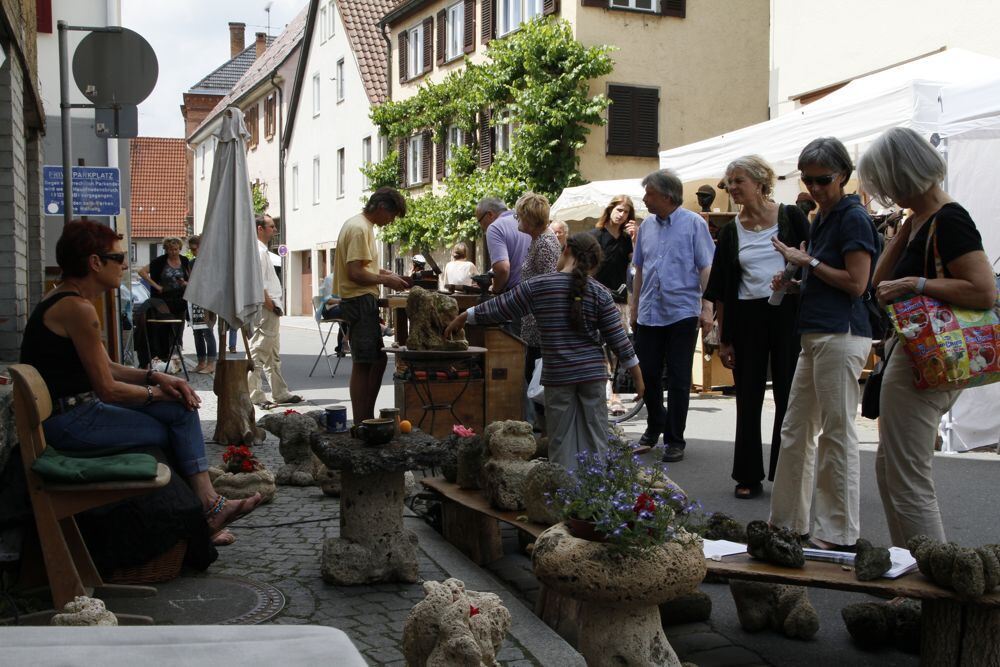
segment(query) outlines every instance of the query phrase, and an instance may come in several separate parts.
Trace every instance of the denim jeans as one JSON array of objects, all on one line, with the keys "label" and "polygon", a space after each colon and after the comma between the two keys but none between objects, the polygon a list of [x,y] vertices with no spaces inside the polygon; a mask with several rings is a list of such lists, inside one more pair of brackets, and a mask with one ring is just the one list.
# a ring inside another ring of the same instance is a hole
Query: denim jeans
[{"label": "denim jeans", "polygon": [[208,468],[203,436],[198,412],[189,410],[178,402],[158,402],[145,406],[128,406],[104,403],[98,400],[53,416],[42,423],[47,443],[58,450],[73,452],[86,452],[90,450],[105,450],[155,446],[170,452],[176,460],[179,472],[186,477],[202,472],[206,472]]},{"label": "denim jeans", "polygon": [[216,361],[218,355],[214,333],[211,327],[201,329],[194,329],[193,333],[197,357],[199,361],[203,361],[207,359],[210,363]]},{"label": "denim jeans", "polygon": [[228,332],[228,347],[230,351],[235,351],[237,343],[237,329],[230,328]]}]

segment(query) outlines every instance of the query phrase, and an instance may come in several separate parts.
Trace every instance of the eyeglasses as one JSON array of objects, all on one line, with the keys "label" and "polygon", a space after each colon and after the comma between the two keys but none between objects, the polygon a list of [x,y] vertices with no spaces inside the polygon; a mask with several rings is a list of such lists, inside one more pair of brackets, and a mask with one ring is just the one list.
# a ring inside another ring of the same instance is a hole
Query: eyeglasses
[{"label": "eyeglasses", "polygon": [[831,184],[837,175],[835,172],[831,174],[816,176],[811,176],[801,175],[800,180],[807,186],[811,186],[814,184],[821,186],[827,186]]},{"label": "eyeglasses", "polygon": [[123,264],[126,256],[125,253],[97,253],[98,257],[104,260],[110,260],[114,261],[119,264]]},{"label": "eyeglasses", "polygon": [[477,224],[482,224],[482,220],[488,215],[491,213],[488,211],[477,217]]}]

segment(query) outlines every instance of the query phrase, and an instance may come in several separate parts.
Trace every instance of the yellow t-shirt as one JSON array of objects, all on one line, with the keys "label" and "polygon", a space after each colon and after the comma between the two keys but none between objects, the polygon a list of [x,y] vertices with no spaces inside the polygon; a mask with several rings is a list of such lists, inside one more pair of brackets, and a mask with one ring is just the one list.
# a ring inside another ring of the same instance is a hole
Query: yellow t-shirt
[{"label": "yellow t-shirt", "polygon": [[333,293],[344,299],[356,297],[368,294],[379,297],[379,285],[360,285],[350,280],[347,271],[347,263],[354,261],[362,261],[366,270],[375,275],[379,274],[378,254],[373,225],[362,213],[347,220],[340,231],[335,252]]}]

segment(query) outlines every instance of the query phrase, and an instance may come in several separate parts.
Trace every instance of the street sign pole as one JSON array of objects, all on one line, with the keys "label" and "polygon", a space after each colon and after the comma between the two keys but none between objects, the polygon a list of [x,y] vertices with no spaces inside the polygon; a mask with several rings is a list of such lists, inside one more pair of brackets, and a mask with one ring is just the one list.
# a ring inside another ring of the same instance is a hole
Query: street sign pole
[{"label": "street sign pole", "polygon": [[72,219],[72,154],[71,131],[71,110],[69,96],[69,78],[70,74],[68,60],[67,29],[68,25],[64,20],[57,21],[59,60],[61,128],[62,150],[64,223],[69,223]]}]

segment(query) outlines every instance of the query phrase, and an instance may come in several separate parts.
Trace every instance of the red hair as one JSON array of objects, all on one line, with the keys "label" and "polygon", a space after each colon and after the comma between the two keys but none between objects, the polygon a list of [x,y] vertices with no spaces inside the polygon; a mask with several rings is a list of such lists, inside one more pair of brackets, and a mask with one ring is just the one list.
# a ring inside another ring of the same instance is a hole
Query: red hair
[{"label": "red hair", "polygon": [[88,272],[87,266],[90,255],[109,253],[116,242],[124,237],[106,225],[90,221],[74,220],[64,226],[63,232],[56,244],[56,260],[62,271],[63,278],[81,278],[86,276]]}]

